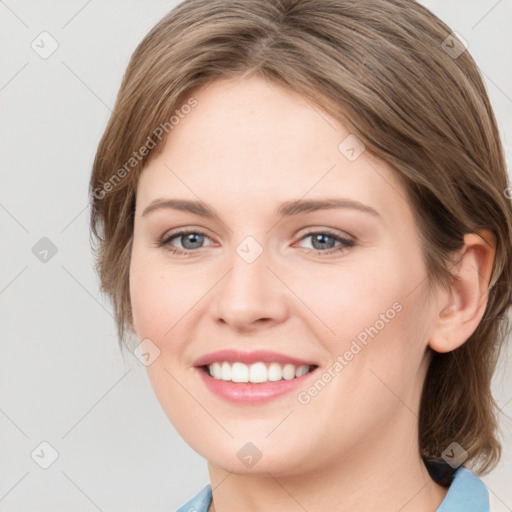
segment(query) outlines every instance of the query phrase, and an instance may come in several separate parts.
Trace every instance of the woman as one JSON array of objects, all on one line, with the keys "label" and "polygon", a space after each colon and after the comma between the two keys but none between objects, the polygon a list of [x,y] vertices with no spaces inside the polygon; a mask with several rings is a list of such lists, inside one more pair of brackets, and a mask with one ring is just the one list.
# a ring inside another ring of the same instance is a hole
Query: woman
[{"label": "woman", "polygon": [[478,70],[462,41],[427,9],[409,0],[272,0],[220,1],[189,0],[180,4],[151,30],[132,55],[112,115],[98,149],[91,178],[92,230],[98,243],[97,266],[103,289],[113,301],[121,344],[131,335],[162,408],[187,443],[208,461],[210,482],[179,511],[278,510],[317,510],[486,511],[490,500],[479,475],[491,470],[500,458],[495,407],[490,385],[500,347],[509,331],[506,315],[511,303],[512,212],[504,160],[495,119]]}]

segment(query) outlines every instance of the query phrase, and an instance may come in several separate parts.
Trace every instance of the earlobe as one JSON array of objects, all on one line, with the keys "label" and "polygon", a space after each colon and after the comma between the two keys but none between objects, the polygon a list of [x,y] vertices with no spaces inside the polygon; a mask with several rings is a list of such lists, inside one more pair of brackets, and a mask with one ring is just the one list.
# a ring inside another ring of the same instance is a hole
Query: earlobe
[{"label": "earlobe", "polygon": [[464,245],[459,253],[457,262],[454,266],[452,283],[449,290],[439,292],[438,310],[428,344],[434,351],[442,353],[452,351],[459,347],[471,336],[478,326],[484,314],[488,300],[489,284],[494,262],[496,245],[494,235],[488,230],[478,233],[465,234]]}]

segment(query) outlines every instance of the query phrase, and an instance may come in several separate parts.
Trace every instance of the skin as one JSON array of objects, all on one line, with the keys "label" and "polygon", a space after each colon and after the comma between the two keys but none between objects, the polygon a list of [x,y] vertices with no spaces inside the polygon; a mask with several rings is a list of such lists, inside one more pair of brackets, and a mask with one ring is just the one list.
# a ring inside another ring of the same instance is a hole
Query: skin
[{"label": "skin", "polygon": [[[445,353],[464,343],[477,326],[485,310],[486,292],[495,253],[489,233],[467,234],[457,270],[460,282],[450,290],[439,290],[427,301],[427,279],[418,232],[409,206],[391,168],[365,152],[350,162],[337,147],[350,134],[343,125],[291,91],[254,76],[237,80],[217,80],[193,95],[199,103],[173,130],[162,152],[150,160],[138,182],[130,276],[133,330],[140,340],[149,338],[161,353],[146,369],[160,405],[185,441],[208,461],[215,511],[369,511],[434,512],[446,495],[446,489],[434,483],[420,458],[417,431],[420,394],[432,349]],[[212,394],[199,378],[193,364],[198,357],[221,348],[268,349],[314,361],[325,371],[350,348],[352,341],[397,302],[403,307],[308,404],[300,404],[294,391],[260,405],[235,405]],[[284,218],[276,213],[277,206],[294,199],[321,199],[341,197],[363,202],[379,212],[380,217],[349,209],[325,209]],[[218,216],[208,218],[166,207],[141,215],[152,201],[163,198],[198,200],[210,206]],[[193,246],[185,236],[175,238],[166,246],[157,246],[157,240],[179,228],[200,229],[208,235]],[[238,255],[235,248],[248,236],[253,236],[264,252],[250,264]],[[348,249],[329,238],[324,250],[307,233],[324,233],[327,228],[356,242]],[[263,455],[250,469],[236,457],[239,450],[251,441]],[[168,246],[183,250],[189,246],[189,257],[170,253]],[[320,252],[341,247],[339,252],[324,256]]]}]

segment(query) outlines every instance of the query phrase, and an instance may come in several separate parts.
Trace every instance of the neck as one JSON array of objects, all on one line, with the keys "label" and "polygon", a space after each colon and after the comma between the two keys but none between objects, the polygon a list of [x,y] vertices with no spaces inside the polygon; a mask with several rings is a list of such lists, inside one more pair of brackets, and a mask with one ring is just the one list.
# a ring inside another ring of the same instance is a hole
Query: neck
[{"label": "neck", "polygon": [[387,433],[383,432],[372,442],[359,444],[348,453],[333,455],[332,459],[320,467],[309,468],[282,476],[273,476],[271,470],[260,469],[259,473],[237,474],[225,470],[209,462],[208,467],[213,495],[213,506],[208,512],[230,512],[236,510],[245,510],[253,512],[277,512],[283,510],[317,512],[325,510],[369,512],[374,510],[409,512],[435,512],[447,494],[447,489],[435,483],[430,476],[420,456],[417,442],[405,443],[404,439],[417,439],[414,435],[415,424],[409,423],[406,431],[398,431],[396,422]]}]

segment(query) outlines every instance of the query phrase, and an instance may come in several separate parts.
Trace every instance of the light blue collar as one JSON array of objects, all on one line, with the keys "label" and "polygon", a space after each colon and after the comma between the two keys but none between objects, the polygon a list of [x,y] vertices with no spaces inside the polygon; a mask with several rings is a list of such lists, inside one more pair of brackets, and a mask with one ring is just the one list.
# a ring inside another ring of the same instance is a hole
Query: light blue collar
[{"label": "light blue collar", "polygon": [[[489,512],[489,496],[488,491],[484,483],[475,475],[469,470],[463,467],[459,467],[456,472],[444,500],[435,512]],[[175,512],[207,512],[212,499],[212,494],[211,485],[207,484],[197,495]]]},{"label": "light blue collar", "polygon": [[207,484],[195,497],[190,500],[175,512],[207,512],[209,506],[212,500],[212,493],[211,484]]},{"label": "light blue collar", "polygon": [[489,493],[483,481],[466,468],[460,466],[455,473],[455,474],[446,496],[436,512],[489,512]]}]

